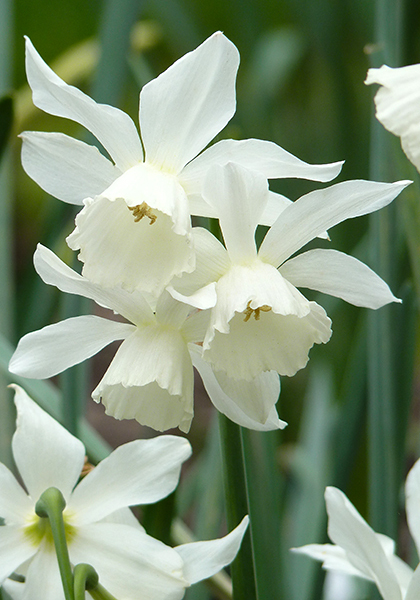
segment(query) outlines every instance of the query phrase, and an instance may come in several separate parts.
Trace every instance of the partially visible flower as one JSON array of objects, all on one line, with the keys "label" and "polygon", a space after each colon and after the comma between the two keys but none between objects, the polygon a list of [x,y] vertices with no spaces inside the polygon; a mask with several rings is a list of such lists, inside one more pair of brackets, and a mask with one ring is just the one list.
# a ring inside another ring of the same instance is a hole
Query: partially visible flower
[{"label": "partially visible flower", "polygon": [[210,168],[203,193],[206,199],[217,210],[226,248],[205,229],[193,229],[197,258],[197,270],[174,281],[169,289],[174,297],[202,309],[212,308],[210,322],[203,344],[203,358],[211,363],[217,374],[221,372],[233,379],[250,380],[265,371],[275,371],[282,375],[292,376],[307,363],[309,350],[314,343],[326,343],[331,336],[330,320],[321,306],[307,300],[296,287],[306,287],[339,297],[358,306],[376,308],[397,300],[385,282],[365,265],[354,258],[333,250],[312,250],[290,259],[295,252],[314,238],[343,220],[371,212],[389,204],[409,182],[391,184],[366,181],[349,181],[309,193],[288,206],[281,214],[266,235],[258,251],[254,236],[261,212],[268,200],[267,184],[264,178],[233,163],[223,167],[217,166]]},{"label": "partially visible flower", "polygon": [[[120,288],[105,289],[73,271],[48,249],[39,245],[34,256],[35,269],[45,282],[65,292],[82,295],[123,316],[128,322],[118,322],[91,315],[74,317],[26,335],[21,339],[9,365],[10,371],[26,377],[39,378],[50,377],[94,355],[114,340],[124,340],[103,377],[92,394],[93,399],[104,404],[107,413],[118,419],[134,418],[143,424],[161,431],[176,427],[185,432],[189,430],[193,414],[194,364],[200,372],[214,404],[235,422],[250,428],[273,429],[286,426],[284,422],[279,420],[274,407],[279,395],[280,387],[277,373],[266,373],[251,382],[243,382],[241,398],[230,393],[229,378],[218,381],[213,373],[207,372],[200,359],[202,342],[208,323],[209,313],[197,310],[172,298],[166,291],[151,306],[140,292],[128,292]],[[248,403],[252,408],[253,395],[258,395],[262,404],[269,406],[265,420],[254,422],[253,412],[245,409]]]},{"label": "partially visible flower", "polygon": [[[108,287],[120,285],[129,290],[138,289],[159,295],[174,274],[193,271],[194,255],[190,242],[190,214],[210,215],[212,211],[201,195],[202,182],[209,166],[233,160],[264,174],[266,178],[297,177],[327,181],[338,175],[342,163],[323,165],[308,165],[274,144],[258,140],[223,140],[197,156],[224,127],[235,113],[235,82],[239,61],[238,49],[220,31],[209,38],[195,50],[187,54],[141,89],[139,115],[141,140],[130,117],[114,107],[98,104],[79,90],[66,84],[45,64],[28,39],[26,43],[26,70],[35,105],[48,113],[76,121],[92,132],[109,154],[111,162],[95,148],[60,133],[27,132],[23,133],[22,163],[27,173],[45,190],[63,201],[85,205],[76,218],[76,228],[66,241],[73,250],[80,250],[79,259],[84,263],[83,274],[91,280]],[[274,193],[261,222],[271,224],[289,201]]]},{"label": "partially visible flower", "polygon": [[[417,600],[420,596],[420,565],[414,570],[395,554],[395,542],[386,535],[375,533],[361,516],[342,491],[333,487],[326,487],[325,497],[328,516],[328,535],[334,544],[311,544],[292,550],[295,552],[307,555],[322,562],[325,569],[357,576],[374,582],[384,600]],[[420,461],[417,461],[407,476],[405,488],[406,500],[406,511],[409,528],[420,557]]]},{"label": "partially visible flower", "polygon": [[[17,598],[24,600],[65,600],[49,523],[34,512],[35,503],[46,489],[56,486],[64,496],[66,505],[63,515],[71,564],[88,563],[96,569],[102,585],[121,600],[136,600],[140,598],[176,600],[182,598],[186,588],[197,581],[211,576],[233,560],[238,550],[247,525],[247,518],[225,538],[182,545],[173,549],[148,535],[128,508],[132,505],[155,503],[173,491],[178,482],[181,465],[191,454],[190,444],[183,437],[161,436],[153,439],[132,441],[118,448],[77,484],[84,463],[85,451],[83,444],[34,403],[19,386],[13,386],[16,392],[17,428],[12,441],[13,456],[26,490],[21,487],[7,467],[0,463],[0,516],[5,519],[5,525],[0,528],[0,582]],[[26,583],[6,580],[12,573],[23,575]]]},{"label": "partially visible flower", "polygon": [[420,64],[396,68],[391,68],[385,65],[379,68],[370,68],[365,81],[366,85],[377,84],[381,85],[375,96],[376,116],[385,128],[401,138],[401,145],[406,155],[420,172]]}]

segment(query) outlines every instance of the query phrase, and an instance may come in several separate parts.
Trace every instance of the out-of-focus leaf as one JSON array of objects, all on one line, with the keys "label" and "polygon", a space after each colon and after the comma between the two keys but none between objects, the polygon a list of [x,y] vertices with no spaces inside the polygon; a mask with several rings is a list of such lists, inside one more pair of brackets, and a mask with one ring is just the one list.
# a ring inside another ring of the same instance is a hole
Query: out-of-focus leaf
[{"label": "out-of-focus leaf", "polygon": [[13,101],[11,96],[3,96],[0,100],[0,161],[2,157],[7,144],[12,126],[13,118]]}]

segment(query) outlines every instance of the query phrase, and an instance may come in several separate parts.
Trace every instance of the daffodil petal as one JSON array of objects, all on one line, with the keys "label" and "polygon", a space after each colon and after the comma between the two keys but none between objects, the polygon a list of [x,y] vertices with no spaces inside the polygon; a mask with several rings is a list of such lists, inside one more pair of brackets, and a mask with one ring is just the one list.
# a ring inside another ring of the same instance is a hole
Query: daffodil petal
[{"label": "daffodil petal", "polygon": [[[272,265],[257,260],[247,265],[236,264],[231,267],[226,274],[219,279],[216,286],[217,302],[212,312],[211,325],[203,347],[206,349],[211,341],[213,328],[225,334],[229,331],[229,323],[236,313],[243,313],[249,308],[254,309],[266,306],[277,314],[286,315],[293,315],[300,317],[307,315],[310,309],[308,300],[277,271]],[[256,313],[253,318],[258,319]]]},{"label": "daffodil petal", "polygon": [[95,146],[91,146],[60,133],[42,132],[25,132],[20,135],[23,141],[22,150],[22,165],[27,174],[46,192],[70,204],[82,204],[85,198],[98,195],[112,183],[122,173],[112,163],[101,154]]},{"label": "daffodil petal", "polygon": [[173,223],[173,231],[179,235],[185,235],[190,232],[191,224],[188,201],[184,190],[175,175],[162,171],[144,163],[140,163],[125,172],[100,194],[101,196],[111,201],[123,199],[127,205],[132,208],[145,203],[152,209],[170,216]]},{"label": "daffodil petal", "polygon": [[301,254],[285,262],[280,269],[280,273],[291,283],[297,287],[303,287],[319,291],[342,299],[354,305],[375,309],[379,308],[391,302],[401,302],[392,293],[387,284],[365,264],[353,257],[335,250],[321,249],[316,249]]},{"label": "daffodil petal", "polygon": [[179,426],[188,431],[193,413],[193,370],[187,344],[181,333],[170,328],[151,325],[137,330],[122,343],[103,378],[92,394],[93,399],[104,404],[108,413],[118,419],[134,418],[143,424],[162,431]]},{"label": "daffodil petal", "polygon": [[331,540],[345,550],[347,556],[352,565],[372,579],[376,584],[384,600],[402,600],[399,585],[387,559],[383,549],[375,533],[362,518],[344,494],[336,488],[327,487],[325,495],[329,519],[328,526],[328,533]]},{"label": "daffodil petal", "polygon": [[322,565],[324,569],[335,571],[373,581],[372,577],[356,568],[348,559],[345,550],[339,546],[331,544],[309,544],[301,547],[291,549],[292,552],[308,556],[323,563]]},{"label": "daffodil petal", "polygon": [[[19,484],[13,474],[4,464],[0,463],[0,516],[5,519],[7,523],[24,524],[28,515],[33,510],[33,503]],[[4,530],[5,529],[0,529],[0,533]]]},{"label": "daffodil petal", "polygon": [[298,178],[326,182],[331,180],[338,175],[342,167],[343,162],[317,165],[312,165],[302,161],[279,146],[272,142],[258,139],[234,140],[221,140],[206,150],[186,167],[182,173],[181,178],[187,193],[192,195],[201,193],[201,186],[208,169],[212,165],[226,165],[229,161],[261,174],[267,179],[288,178]]},{"label": "daffodil petal", "polygon": [[225,415],[234,422],[244,427],[255,430],[264,431],[268,431],[278,429],[283,429],[288,423],[279,419],[275,406],[280,392],[280,381],[277,373],[263,373],[255,378],[252,382],[233,381],[229,390],[238,382],[237,391],[242,392],[245,386],[249,386],[250,390],[247,394],[255,403],[259,402],[267,405],[271,405],[267,418],[263,424],[248,414],[241,402],[242,398],[238,398],[236,393],[233,400],[221,386],[219,381],[209,363],[203,360],[196,350],[192,355],[193,364],[199,373],[203,381],[204,386],[215,408]]},{"label": "daffodil petal", "polygon": [[267,179],[258,173],[252,172],[233,163],[228,163],[223,166],[215,165],[210,168],[204,183],[203,195],[207,202],[215,207],[225,243],[231,261],[246,261],[254,259],[257,253],[254,235],[262,213],[268,201]]},{"label": "daffodil petal", "polygon": [[55,375],[95,355],[103,348],[114,341],[124,339],[135,329],[133,325],[114,321],[91,315],[85,315],[71,318],[30,333],[21,338],[9,364],[9,369],[12,373],[26,377],[37,379],[44,379]]},{"label": "daffodil petal", "polygon": [[196,268],[190,273],[184,273],[181,277],[173,279],[168,289],[172,296],[177,299],[197,308],[204,309],[212,307],[216,302],[216,295],[214,287],[214,283],[228,271],[230,267],[230,261],[226,250],[216,237],[207,230],[196,226],[192,231],[195,254]]},{"label": "daffodil petal", "polygon": [[60,575],[56,554],[53,547],[45,544],[45,539],[31,563],[26,574],[26,580],[24,586],[23,600],[65,600],[62,581]]},{"label": "daffodil petal", "polygon": [[86,278],[105,287],[121,286],[129,291],[139,290],[158,296],[174,276],[186,271],[192,271],[195,265],[192,247],[188,236],[174,234],[172,218],[162,213],[157,213],[157,221],[153,223],[146,217],[136,222],[125,201],[121,199],[112,202],[102,197],[88,202],[76,218],[76,228],[67,239],[68,245],[74,250],[80,250],[79,259],[84,263],[83,274]]},{"label": "daffodil petal", "polygon": [[420,460],[418,460],[411,469],[407,477],[405,486],[406,506],[406,511],[407,519],[411,535],[415,543],[418,552],[420,555],[420,514],[419,510],[420,496]]},{"label": "daffodil petal", "polygon": [[181,545],[174,548],[182,558],[184,562],[183,572],[190,585],[210,577],[232,562],[238,553],[243,537],[248,526],[249,520],[248,516],[245,516],[236,528],[223,538],[207,541],[194,542]]},{"label": "daffodil petal", "polygon": [[67,500],[80,475],[84,463],[85,449],[83,444],[36,404],[20,386],[13,386],[15,390],[15,402],[17,410],[17,427],[12,439],[12,447],[14,459],[20,474],[33,501],[37,502],[42,493],[51,486],[57,487]]},{"label": "daffodil petal", "polygon": [[259,320],[251,316],[247,322],[244,321],[244,314],[238,313],[229,321],[229,333],[223,333],[213,330],[214,336],[209,344],[204,343],[204,359],[209,361],[213,365],[214,369],[223,371],[232,378],[250,381],[264,371],[275,371],[281,375],[293,376],[298,370],[306,366],[309,359],[308,352],[315,343],[327,343],[331,335],[331,322],[322,307],[313,302],[309,302],[309,314],[300,318],[294,315],[286,315],[276,314],[272,311],[261,312]]},{"label": "daffodil petal", "polygon": [[32,557],[37,552],[37,546],[30,543],[29,538],[25,536],[23,527],[14,525],[0,527],[0,584],[13,572],[19,568],[19,566]]},{"label": "daffodil petal", "polygon": [[55,286],[61,291],[82,296],[93,300],[101,306],[111,309],[132,322],[149,321],[153,320],[153,310],[140,292],[128,292],[119,288],[114,290],[105,288],[92,282],[78,274],[57,257],[52,251],[38,243],[34,256],[34,265],[37,272],[46,284]]},{"label": "daffodil petal", "polygon": [[282,212],[278,219],[267,233],[259,251],[260,258],[276,266],[280,265],[291,255],[317,236],[337,224],[345,220],[373,212],[389,204],[410,182],[404,181],[389,184],[377,182],[357,180],[343,182],[324,189],[312,191],[294,202]]},{"label": "daffodil petal", "polygon": [[83,527],[70,546],[70,557],[74,565],[81,562],[91,564],[98,573],[101,584],[112,594],[118,598],[138,598],[140,593],[142,598],[158,598],[162,600],[180,600],[183,596],[188,583],[183,576],[183,561],[176,551],[135,528],[127,526],[107,523],[97,523]]},{"label": "daffodil petal", "polygon": [[414,572],[409,585],[408,589],[404,598],[404,600],[417,600],[420,596],[420,564]]},{"label": "daffodil petal", "polygon": [[235,111],[235,86],[236,74],[239,64],[239,53],[235,46],[222,33],[216,32],[195,50],[185,55],[155,79],[145,85],[140,94],[140,127],[146,155],[146,160],[156,165],[161,165],[177,173],[206,146],[224,127],[232,117]]},{"label": "daffodil petal", "polygon": [[386,64],[377,69],[369,69],[365,83],[368,85],[377,83],[381,86],[375,95],[376,115],[377,119],[390,131],[401,138],[402,147],[411,162],[420,170],[420,93],[419,89],[420,73],[420,65],[416,64],[398,68],[390,68]]},{"label": "daffodil petal", "polygon": [[178,484],[181,466],[191,455],[191,446],[185,438],[167,435],[145,440],[137,440],[120,446],[96,466],[78,485],[74,491],[68,505],[68,510],[74,512],[77,526],[98,521],[119,508],[153,503],[159,501],[173,491]]},{"label": "daffodil petal", "polygon": [[108,152],[118,168],[124,170],[143,160],[143,153],[139,135],[133,122],[129,116],[118,109],[108,105],[97,103],[75,87],[68,85],[49,68],[36,51],[28,37],[26,41],[26,71],[29,84],[32,90],[33,101],[36,106],[47,113],[72,120],[82,125],[96,137]]}]

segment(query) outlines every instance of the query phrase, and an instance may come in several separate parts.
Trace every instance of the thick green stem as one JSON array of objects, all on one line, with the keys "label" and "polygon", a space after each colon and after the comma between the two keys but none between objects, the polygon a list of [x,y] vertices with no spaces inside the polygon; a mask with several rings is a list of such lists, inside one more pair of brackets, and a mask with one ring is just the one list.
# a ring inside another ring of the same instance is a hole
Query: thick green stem
[{"label": "thick green stem", "polygon": [[81,563],[75,566],[73,575],[74,579],[74,600],[85,600],[85,590],[87,590],[94,600],[116,600],[116,598],[106,590],[103,586],[99,584],[99,578],[97,572],[90,564]]},{"label": "thick green stem", "polygon": [[74,600],[73,578],[66,539],[63,513],[66,503],[62,494],[57,488],[51,487],[42,494],[35,507],[35,511],[38,516],[42,518],[48,518],[50,525],[54,542],[65,598],[67,600]]},{"label": "thick green stem", "polygon": [[[237,526],[244,516],[249,513],[248,498],[248,493],[245,472],[242,436],[240,427],[223,415],[219,413],[219,424],[222,453],[224,485],[225,489],[227,524],[229,531]],[[251,528],[249,527],[243,539],[240,551],[231,565],[231,573],[233,588],[233,600],[256,600],[257,596]]]},{"label": "thick green stem", "polygon": [[[399,401],[396,377],[396,366],[393,340],[395,319],[394,306],[388,306],[369,314],[368,344],[369,356],[369,401],[368,410],[369,486],[370,523],[374,529],[395,538],[397,533],[398,501],[399,480],[397,470],[399,453],[403,450],[397,447],[396,438],[397,413]],[[392,205],[370,216],[371,259],[370,264],[375,271],[385,279],[392,289],[396,290],[398,267],[396,261],[398,254],[396,247],[397,233],[396,227],[397,219],[396,206]],[[375,46],[371,58],[373,66],[377,67],[384,63],[395,67],[398,61],[401,0],[375,0]],[[374,117],[372,121],[370,176],[373,180],[386,181],[392,179],[390,149],[390,136]]]}]

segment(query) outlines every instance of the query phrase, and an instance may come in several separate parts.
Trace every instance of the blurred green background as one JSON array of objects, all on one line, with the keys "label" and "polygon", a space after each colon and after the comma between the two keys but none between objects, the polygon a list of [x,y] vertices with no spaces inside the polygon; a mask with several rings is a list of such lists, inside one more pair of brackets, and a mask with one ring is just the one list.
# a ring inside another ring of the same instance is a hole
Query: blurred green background
[{"label": "blurred green background", "polygon": [[[214,32],[221,29],[237,46],[242,57],[237,82],[237,113],[219,137],[270,139],[309,163],[346,161],[338,180],[374,178],[390,181],[409,178],[415,181],[376,222],[365,217],[341,224],[330,232],[331,242],[316,242],[357,256],[379,271],[405,303],[381,310],[376,323],[364,310],[318,294],[306,294],[324,306],[333,321],[334,335],[327,346],[312,348],[309,366],[291,379],[283,378],[278,414],[290,424],[284,431],[261,435],[251,431],[244,434],[251,501],[260,599],[314,600],[321,597],[323,579],[319,565],[288,553],[289,547],[326,539],[323,493],[326,484],[339,486],[378,530],[398,538],[403,558],[411,560],[412,551],[398,510],[403,506],[400,491],[408,468],[420,453],[417,331],[418,295],[420,288],[420,222],[418,174],[404,156],[397,140],[373,123],[373,90],[363,85],[368,67],[386,61],[393,66],[420,61],[420,5],[414,1],[387,4],[364,0],[216,0],[206,3],[195,0],[13,0],[0,0],[0,93],[12,95],[14,116],[8,146],[2,158],[0,214],[1,332],[0,355],[4,385],[11,381],[6,369],[11,350],[21,335],[72,314],[93,310],[85,302],[61,295],[38,279],[31,263],[37,242],[47,245],[76,269],[77,262],[63,240],[73,227],[74,209],[47,195],[26,176],[20,164],[20,143],[16,136],[23,130],[62,131],[92,141],[77,125],[46,115],[33,107],[24,72],[24,35],[28,35],[43,58],[62,78],[93,96],[96,101],[117,105],[137,120],[138,94],[143,85]],[[88,396],[112,358],[112,350],[59,378],[54,384],[21,381],[30,393],[84,439],[93,461],[106,454],[106,446],[83,418],[87,408],[90,421],[111,444],[154,433],[132,423],[117,423],[96,410]],[[211,405],[198,385],[197,412],[189,437],[196,451],[177,494],[176,509],[197,537],[219,536],[224,511],[217,426]],[[9,445],[15,422],[10,395],[1,389],[0,449],[3,461],[10,462]],[[167,538],[175,503],[170,501],[143,515],[151,533]],[[321,184],[294,180],[273,181],[272,188],[294,199]],[[202,583],[188,592],[188,600],[211,598],[208,587]],[[6,136],[11,103],[5,100],[0,108],[1,128]],[[359,587],[354,598],[364,598],[371,588]],[[384,493],[389,500],[384,509],[377,506]],[[182,535],[176,520],[174,536]]]}]

